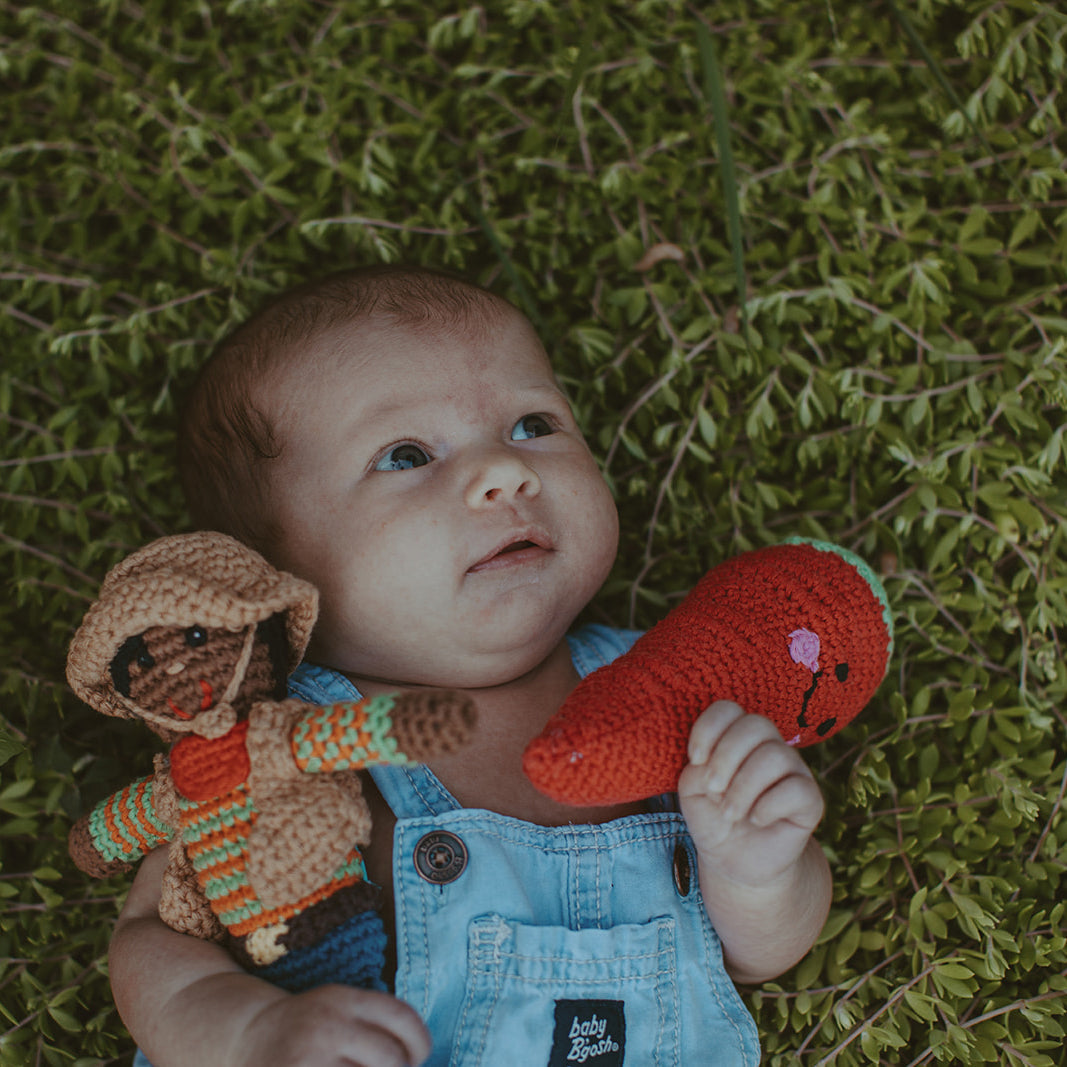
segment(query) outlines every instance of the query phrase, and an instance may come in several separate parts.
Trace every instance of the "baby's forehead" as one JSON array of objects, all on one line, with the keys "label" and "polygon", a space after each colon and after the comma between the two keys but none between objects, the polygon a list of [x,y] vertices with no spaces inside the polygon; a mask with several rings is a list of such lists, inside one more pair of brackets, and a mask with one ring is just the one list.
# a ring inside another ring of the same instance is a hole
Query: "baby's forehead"
[{"label": "baby's forehead", "polygon": [[525,366],[554,378],[550,360],[536,332],[522,314],[505,304],[495,316],[461,322],[411,322],[390,317],[375,317],[331,326],[302,346],[294,361],[294,369],[301,374],[343,371],[347,375],[389,375],[406,354],[422,351],[432,352],[435,365],[452,363],[458,366],[469,366],[473,353],[482,355],[487,364]]},{"label": "baby's forehead", "polygon": [[502,301],[493,314],[462,319],[412,321],[389,315],[364,316],[350,321],[338,321],[293,345],[275,361],[272,369],[252,385],[254,404],[283,436],[296,423],[305,424],[308,412],[344,392],[360,409],[370,402],[376,409],[383,403],[402,408],[416,394],[423,396],[458,389],[462,395],[475,390],[552,389],[564,396],[546,351],[530,322],[512,306]]}]

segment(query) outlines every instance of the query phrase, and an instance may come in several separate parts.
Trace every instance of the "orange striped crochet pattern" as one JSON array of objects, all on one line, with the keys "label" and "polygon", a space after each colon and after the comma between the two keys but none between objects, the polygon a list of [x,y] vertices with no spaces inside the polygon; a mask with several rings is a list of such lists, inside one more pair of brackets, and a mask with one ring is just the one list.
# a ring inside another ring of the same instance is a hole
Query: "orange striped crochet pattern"
[{"label": "orange striped crochet pattern", "polygon": [[715,700],[728,699],[772,720],[787,743],[806,746],[829,737],[848,724],[867,704],[885,675],[893,642],[892,617],[884,588],[866,563],[849,551],[824,542],[793,539],[782,544],[745,553],[722,563],[705,575],[683,602],[637,641],[626,655],[585,677],[524,754],[524,770],[537,789],[558,800],[575,805],[620,803],[674,791],[686,761],[689,731],[699,714]]},{"label": "orange striped crochet pattern", "polygon": [[[149,776],[137,780],[98,804],[88,815],[88,831],[93,850],[104,865],[116,863],[128,866],[141,856],[169,840],[172,832],[171,827],[157,816],[151,802],[153,777]],[[79,855],[79,866],[92,861]]]}]

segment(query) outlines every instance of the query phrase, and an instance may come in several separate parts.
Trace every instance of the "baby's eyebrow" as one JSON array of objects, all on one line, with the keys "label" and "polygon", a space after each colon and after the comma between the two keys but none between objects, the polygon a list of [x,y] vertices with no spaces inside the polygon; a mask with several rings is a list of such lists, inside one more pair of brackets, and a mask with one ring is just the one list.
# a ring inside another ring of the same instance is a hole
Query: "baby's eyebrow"
[{"label": "baby's eyebrow", "polygon": [[[425,398],[413,400],[407,399],[387,400],[377,405],[354,423],[347,436],[354,442],[369,438],[388,437],[395,433],[412,433],[412,425],[424,414],[433,412],[438,406],[436,402]],[[551,400],[570,409],[569,399],[559,385],[551,381],[537,380],[517,383],[514,388],[514,402],[517,408],[534,409]]]},{"label": "baby's eyebrow", "polygon": [[537,382],[519,386],[519,391],[524,394],[532,394],[543,393],[566,400],[566,394],[559,384],[552,382]]},{"label": "baby's eyebrow", "polygon": [[397,415],[406,415],[419,406],[410,401],[398,401],[390,403],[384,403],[373,408],[364,419],[359,421],[364,425],[373,425],[378,422],[386,421]]}]

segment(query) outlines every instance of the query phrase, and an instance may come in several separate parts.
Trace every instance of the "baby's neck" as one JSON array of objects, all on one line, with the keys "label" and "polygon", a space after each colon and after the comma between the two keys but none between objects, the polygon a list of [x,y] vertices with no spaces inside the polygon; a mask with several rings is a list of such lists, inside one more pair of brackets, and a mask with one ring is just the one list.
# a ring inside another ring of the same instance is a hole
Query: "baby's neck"
[{"label": "baby's neck", "polygon": [[642,810],[641,805],[618,808],[582,809],[562,805],[536,792],[522,771],[522,754],[529,741],[537,735],[579,680],[565,640],[535,670],[505,685],[465,691],[476,702],[478,724],[470,743],[454,753],[430,761],[429,767],[464,807],[481,808],[542,825],[563,825],[569,823],[598,823]]}]

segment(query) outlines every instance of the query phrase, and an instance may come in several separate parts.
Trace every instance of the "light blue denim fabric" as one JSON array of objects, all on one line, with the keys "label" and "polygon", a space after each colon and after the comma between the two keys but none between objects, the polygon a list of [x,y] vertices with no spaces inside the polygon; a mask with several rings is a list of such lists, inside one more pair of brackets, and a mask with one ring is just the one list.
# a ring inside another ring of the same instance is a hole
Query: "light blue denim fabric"
[{"label": "light blue denim fabric", "polygon": [[[428,1067],[562,1067],[573,1062],[598,1067],[756,1067],[760,1058],[756,1026],[724,969],[719,940],[706,915],[697,879],[694,848],[680,813],[667,810],[624,818],[605,824],[547,828],[477,809],[464,809],[426,767],[373,769],[374,781],[397,816],[393,850],[397,956],[396,995],[412,1004],[425,1020],[435,1043]],[[575,667],[582,676],[625,652],[640,634],[591,625],[568,638]],[[337,672],[302,665],[290,680],[291,695],[317,704],[359,697],[351,683]],[[429,882],[416,865],[429,844],[443,839],[465,859],[453,881]],[[675,875],[679,864],[689,872],[688,878]],[[150,1067],[142,1057],[134,1067]]]},{"label": "light blue denim fabric", "polygon": [[[695,852],[680,813],[669,811],[633,816],[605,824],[546,828],[478,809],[464,809],[426,767],[372,769],[374,781],[397,816],[393,848],[397,959],[396,994],[413,1005],[427,1022],[434,1040],[431,1067],[550,1067],[577,1062],[593,1067],[690,1067],[754,1067],[760,1061],[756,1027],[723,967],[720,943],[707,917],[697,882]],[[625,652],[640,634],[593,626],[568,638],[575,667],[582,676]],[[414,859],[428,834],[457,836],[466,852],[466,863],[456,880],[437,885],[420,874]],[[290,685],[293,695],[319,704],[353,698],[355,690],[341,675],[315,668],[300,668]],[[675,862],[678,848],[691,873],[685,896],[676,888]]]}]

